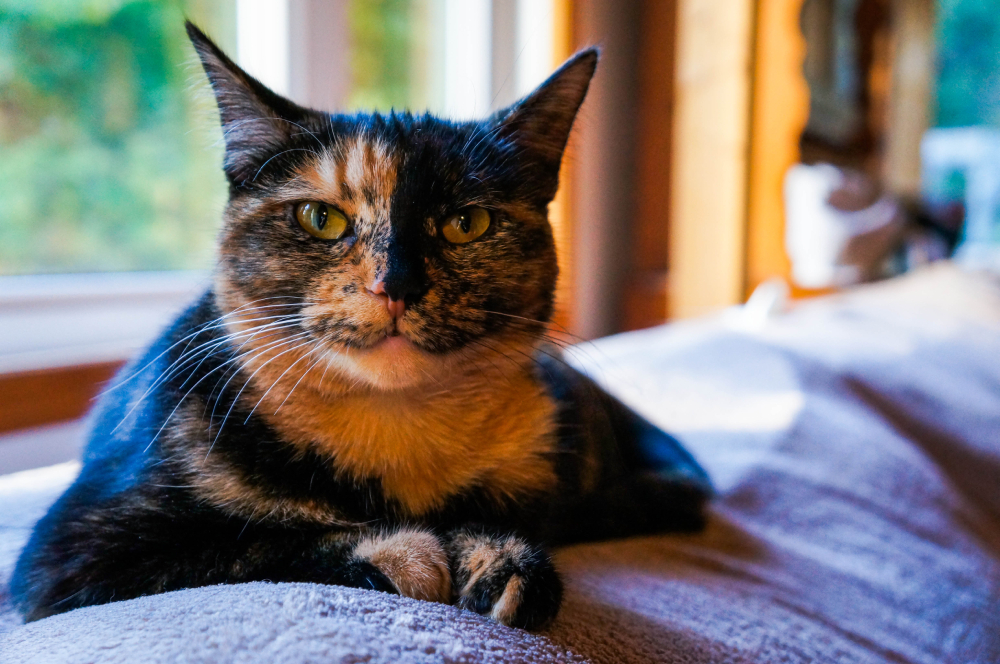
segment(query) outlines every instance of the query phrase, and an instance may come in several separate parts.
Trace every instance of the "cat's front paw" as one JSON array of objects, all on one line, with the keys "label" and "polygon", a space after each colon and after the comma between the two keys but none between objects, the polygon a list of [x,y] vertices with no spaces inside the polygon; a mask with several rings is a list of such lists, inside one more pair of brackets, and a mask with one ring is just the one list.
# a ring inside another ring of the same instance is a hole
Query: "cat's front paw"
[{"label": "cat's front paw", "polygon": [[547,553],[541,548],[513,535],[495,535],[471,532],[460,532],[452,535],[450,551],[455,586],[458,593],[457,604],[461,607],[490,617],[506,625],[532,630],[543,626],[554,618],[561,604],[562,583]]},{"label": "cat's front paw", "polygon": [[354,548],[355,560],[371,565],[387,578],[400,594],[416,599],[448,603],[451,599],[451,576],[445,551],[439,539],[430,532],[414,529],[402,529],[395,532],[369,535],[360,540]]},{"label": "cat's front paw", "polygon": [[400,593],[389,578],[375,566],[364,560],[350,560],[340,571],[337,580],[337,585],[368,590],[372,590],[394,594]]}]

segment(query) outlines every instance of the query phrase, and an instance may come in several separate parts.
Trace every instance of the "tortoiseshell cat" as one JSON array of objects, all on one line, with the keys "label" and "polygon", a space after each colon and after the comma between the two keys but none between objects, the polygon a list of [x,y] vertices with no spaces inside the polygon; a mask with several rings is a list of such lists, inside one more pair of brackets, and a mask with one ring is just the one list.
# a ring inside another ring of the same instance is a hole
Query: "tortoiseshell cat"
[{"label": "tortoiseshell cat", "polygon": [[316,582],[381,590],[458,605],[514,626],[537,628],[556,616],[562,585],[543,545],[700,526],[709,482],[680,445],[569,368],[543,340],[552,309],[558,267],[546,209],[555,194],[563,148],[598,61],[597,51],[583,50],[524,100],[482,121],[458,123],[409,113],[334,115],[304,109],[278,96],[242,71],[192,24],[187,28],[217,98],[225,139],[224,169],[230,188],[213,287],[179,317],[149,350],[122,372],[99,405],[80,476],[37,526],[14,571],[13,596],[29,621],[79,607],[188,587],[255,580]]}]

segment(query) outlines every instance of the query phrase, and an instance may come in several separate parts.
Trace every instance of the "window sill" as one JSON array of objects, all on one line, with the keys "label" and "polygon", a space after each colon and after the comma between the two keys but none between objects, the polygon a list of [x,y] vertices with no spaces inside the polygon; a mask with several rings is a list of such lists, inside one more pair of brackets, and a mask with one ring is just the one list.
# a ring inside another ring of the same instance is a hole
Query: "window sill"
[{"label": "window sill", "polygon": [[154,338],[176,313],[196,297],[208,283],[207,273],[175,272],[171,273],[125,273],[0,277],[0,433],[77,419],[87,411],[102,382],[108,380],[120,366]]},{"label": "window sill", "polygon": [[208,274],[200,272],[159,272],[20,276],[0,278],[0,375],[64,367],[125,361],[145,345],[170,319],[176,312],[196,297],[208,282]]}]

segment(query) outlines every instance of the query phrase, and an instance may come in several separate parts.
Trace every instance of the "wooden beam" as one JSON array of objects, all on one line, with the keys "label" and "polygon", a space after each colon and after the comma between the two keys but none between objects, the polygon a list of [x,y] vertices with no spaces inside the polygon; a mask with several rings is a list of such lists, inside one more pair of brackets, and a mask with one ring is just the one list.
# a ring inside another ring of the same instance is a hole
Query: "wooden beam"
[{"label": "wooden beam", "polygon": [[43,370],[0,375],[0,433],[77,419],[83,416],[92,406],[102,384],[108,381],[123,364],[123,362],[108,362],[96,364],[63,367]]},{"label": "wooden beam", "polygon": [[[572,249],[574,238],[574,212],[572,206],[574,182],[573,175],[575,171],[571,166],[574,161],[576,131],[572,133],[564,156],[560,173],[560,185],[556,195],[549,207],[549,218],[553,229],[560,271],[556,292],[556,308],[553,318],[553,324],[557,330],[568,331],[574,318],[573,287],[575,273]],[[552,62],[553,69],[559,66],[574,51],[574,3],[570,0],[549,0],[553,2],[554,26]]]},{"label": "wooden beam", "polygon": [[597,45],[601,47],[601,61],[577,120],[573,153],[568,160],[574,170],[572,248],[573,255],[572,296],[573,307],[572,332],[584,338],[595,338],[621,330],[622,298],[627,283],[633,256],[632,231],[636,214],[636,146],[639,139],[636,121],[638,78],[642,66],[638,57],[643,0],[574,0],[574,36],[579,47]]},{"label": "wooden beam", "polygon": [[676,19],[677,4],[675,0],[644,0],[640,26],[637,134],[636,214],[632,231],[632,266],[623,296],[622,329],[637,329],[663,323],[667,315],[668,236],[670,221],[670,204],[672,133],[674,93]]},{"label": "wooden beam", "polygon": [[677,18],[677,59],[671,196],[671,224],[669,236],[669,302],[671,318],[694,316],[742,301],[744,286],[744,251],[747,195],[752,58],[755,14],[754,0],[679,0]]},{"label": "wooden beam", "polygon": [[894,45],[891,92],[889,98],[885,160],[883,166],[883,178],[888,189],[896,194],[917,198],[921,192],[921,162],[920,147],[923,136],[929,127],[933,92],[935,46],[934,35],[935,0],[892,0],[892,30]]},{"label": "wooden beam", "polygon": [[785,173],[799,158],[799,141],[809,115],[809,90],[803,72],[806,49],[800,28],[803,0],[759,0],[756,27],[750,151],[745,294],[749,295],[758,284],[774,276],[789,278],[790,263],[785,251],[783,185]]}]

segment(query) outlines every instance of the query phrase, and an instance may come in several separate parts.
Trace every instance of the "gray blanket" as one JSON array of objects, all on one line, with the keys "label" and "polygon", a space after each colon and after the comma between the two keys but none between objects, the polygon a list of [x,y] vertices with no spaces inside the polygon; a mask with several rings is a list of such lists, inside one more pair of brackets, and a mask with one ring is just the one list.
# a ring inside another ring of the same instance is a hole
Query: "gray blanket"
[{"label": "gray blanket", "polygon": [[[708,530],[697,535],[651,537],[565,548],[556,557],[568,585],[566,603],[554,627],[538,635],[510,629],[458,609],[373,592],[299,584],[254,584],[196,589],[88,608],[22,626],[10,612],[0,616],[0,661],[7,662],[698,662],[1000,662],[1000,286],[995,279],[942,266],[911,277],[805,305],[769,321],[756,321],[737,309],[710,319],[614,337],[577,348],[575,361],[634,408],[681,439],[711,474],[721,496],[712,504]],[[6,577],[31,524],[72,477],[76,467],[67,465],[0,478],[0,576]]]}]

